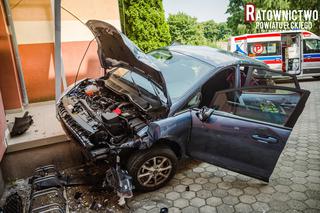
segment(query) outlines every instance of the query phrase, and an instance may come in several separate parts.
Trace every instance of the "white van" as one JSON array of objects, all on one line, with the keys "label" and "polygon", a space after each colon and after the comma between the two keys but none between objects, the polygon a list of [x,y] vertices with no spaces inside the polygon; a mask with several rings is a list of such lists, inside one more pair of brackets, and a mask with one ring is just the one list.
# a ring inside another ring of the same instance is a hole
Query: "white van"
[{"label": "white van", "polygon": [[298,31],[274,32],[270,33],[248,34],[229,38],[228,46],[228,50],[232,52],[236,52],[247,55],[258,60],[262,61],[267,64],[273,69],[301,76],[305,76],[320,77],[320,37],[310,32],[300,30]]}]

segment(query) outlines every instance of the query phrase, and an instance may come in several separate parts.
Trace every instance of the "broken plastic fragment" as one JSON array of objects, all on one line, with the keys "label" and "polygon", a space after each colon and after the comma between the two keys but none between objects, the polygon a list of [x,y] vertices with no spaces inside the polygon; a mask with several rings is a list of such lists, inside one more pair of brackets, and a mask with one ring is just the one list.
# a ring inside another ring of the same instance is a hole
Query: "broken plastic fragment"
[{"label": "broken plastic fragment", "polygon": [[11,137],[17,136],[22,134],[27,131],[32,124],[33,122],[32,116],[28,115],[29,113],[27,110],[23,116],[24,117],[15,117],[15,119],[14,123],[13,128],[12,128],[10,133]]}]

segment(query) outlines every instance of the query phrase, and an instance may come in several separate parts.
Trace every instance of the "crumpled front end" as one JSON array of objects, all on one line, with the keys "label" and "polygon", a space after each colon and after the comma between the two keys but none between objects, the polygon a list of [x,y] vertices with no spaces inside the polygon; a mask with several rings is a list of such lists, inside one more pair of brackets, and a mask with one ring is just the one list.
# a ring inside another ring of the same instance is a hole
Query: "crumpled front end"
[{"label": "crumpled front end", "polygon": [[77,141],[86,152],[87,157],[94,161],[107,159],[108,155],[116,149],[122,149],[121,145],[128,142],[140,141],[140,136],[136,134],[146,126],[153,118],[147,114],[142,112],[125,97],[118,94],[106,87],[104,80],[99,79],[97,80],[85,80],[79,83],[62,97],[57,104],[57,116],[65,130],[69,135]]},{"label": "crumpled front end", "polygon": [[85,80],[79,83],[64,94],[57,104],[57,116],[61,123],[66,133],[77,143],[81,146],[84,154],[92,162],[101,161],[107,163],[105,181],[106,185],[112,186],[120,197],[119,204],[124,204],[124,198],[132,197],[132,185],[130,175],[124,170],[120,168],[120,159],[121,151],[131,149],[138,149],[149,147],[144,145],[144,138],[148,138],[144,130],[153,118],[142,112],[127,99],[104,86],[104,81],[100,79],[97,80]]}]

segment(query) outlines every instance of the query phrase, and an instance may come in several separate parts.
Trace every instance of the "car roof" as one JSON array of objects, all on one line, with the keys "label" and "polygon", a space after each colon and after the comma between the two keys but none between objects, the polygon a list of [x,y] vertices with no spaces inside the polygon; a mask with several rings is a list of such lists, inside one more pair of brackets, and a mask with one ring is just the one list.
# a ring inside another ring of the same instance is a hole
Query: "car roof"
[{"label": "car roof", "polygon": [[235,64],[252,64],[254,65],[267,67],[267,65],[261,62],[244,55],[241,55],[237,53],[233,53],[220,49],[210,47],[206,46],[202,46],[182,45],[172,45],[174,46],[170,46],[164,47],[170,51],[172,51],[177,52],[199,60],[207,63],[213,66],[217,67],[221,67],[230,65]]}]

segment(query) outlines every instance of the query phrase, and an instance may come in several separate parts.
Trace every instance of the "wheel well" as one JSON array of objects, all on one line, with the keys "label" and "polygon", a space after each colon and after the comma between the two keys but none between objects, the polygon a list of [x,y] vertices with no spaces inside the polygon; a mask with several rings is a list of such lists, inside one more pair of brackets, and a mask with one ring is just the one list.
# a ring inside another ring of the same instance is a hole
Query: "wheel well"
[{"label": "wheel well", "polygon": [[155,143],[154,146],[161,146],[161,145],[169,147],[175,154],[179,160],[182,156],[182,151],[180,145],[174,141],[173,141],[166,139],[161,139]]},{"label": "wheel well", "polygon": [[[170,148],[174,153],[177,157],[179,159],[183,158],[182,157],[182,151],[180,146],[177,142],[166,139],[161,139],[152,145],[152,147],[159,146],[165,146]],[[127,150],[122,150],[120,153],[121,163],[123,167],[125,163],[130,157],[130,156],[137,152],[139,152],[139,149],[125,149]]]}]

